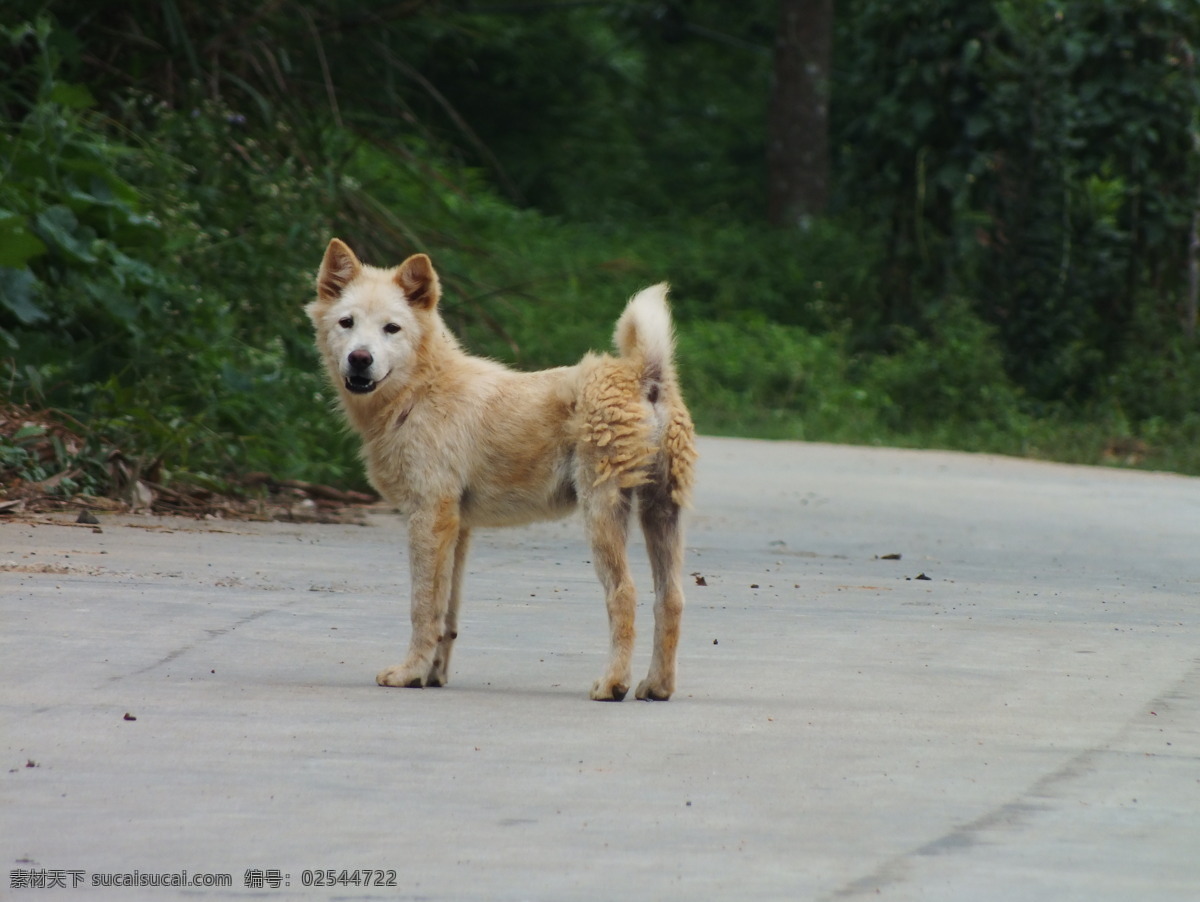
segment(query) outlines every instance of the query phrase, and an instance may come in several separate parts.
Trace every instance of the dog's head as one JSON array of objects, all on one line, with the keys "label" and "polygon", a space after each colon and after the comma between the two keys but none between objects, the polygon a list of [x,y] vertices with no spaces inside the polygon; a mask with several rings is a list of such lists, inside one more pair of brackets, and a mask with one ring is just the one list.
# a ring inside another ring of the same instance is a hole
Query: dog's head
[{"label": "dog's head", "polygon": [[328,245],[317,276],[317,299],[305,307],[316,329],[318,345],[332,378],[352,395],[368,395],[380,387],[405,383],[425,335],[435,326],[433,313],[440,297],[440,282],[426,254],[412,255],[401,266],[386,270],[363,264],[345,243],[335,238]]}]

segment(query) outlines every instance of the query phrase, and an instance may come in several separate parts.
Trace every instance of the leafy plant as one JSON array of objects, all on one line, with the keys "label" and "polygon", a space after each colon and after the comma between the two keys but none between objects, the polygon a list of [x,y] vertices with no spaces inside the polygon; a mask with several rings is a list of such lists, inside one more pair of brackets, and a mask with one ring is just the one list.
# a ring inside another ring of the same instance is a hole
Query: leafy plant
[{"label": "leafy plant", "polygon": [[1200,101],[1194,49],[1200,40],[1200,24],[1189,4],[1171,0],[1039,0],[982,4],[958,0],[857,1],[844,8],[840,46],[848,59],[847,77],[834,87],[841,152],[839,167],[847,201],[875,211],[887,225],[889,317],[899,324],[916,317],[929,298],[952,293],[973,299],[977,311],[997,327],[1008,373],[1038,399],[1085,399],[1103,389],[1103,376],[1128,353],[1127,331],[1146,288],[1158,293],[1179,291],[1186,270],[1183,255],[1200,169],[1193,141]]},{"label": "leafy plant", "polygon": [[1149,445],[1144,464],[1197,469],[1196,350],[1175,328],[1186,231],[1197,186],[1195,20],[1177,0],[841,2],[834,112],[836,158],[834,213],[800,233],[762,226],[765,104],[775,3],[440,4],[423,0],[376,8],[341,0],[256,6],[167,2],[107,12],[102,33],[94,3],[15,0],[13,11],[32,21],[0,33],[0,348],[9,395],[73,414],[87,440],[32,459],[28,437],[0,444],[3,465],[30,478],[74,472],[62,490],[103,490],[114,448],[129,470],[208,483],[249,469],[322,482],[362,484],[355,443],[342,429],[316,362],[303,309],[320,253],[331,234],[348,239],[368,261],[387,266],[418,250],[432,253],[446,289],[442,310],[470,349],[527,368],[558,365],[610,342],[613,321],[632,292],[662,278],[671,281],[684,390],[702,429],[765,436],[1033,452],[1096,462],[1113,436]]}]

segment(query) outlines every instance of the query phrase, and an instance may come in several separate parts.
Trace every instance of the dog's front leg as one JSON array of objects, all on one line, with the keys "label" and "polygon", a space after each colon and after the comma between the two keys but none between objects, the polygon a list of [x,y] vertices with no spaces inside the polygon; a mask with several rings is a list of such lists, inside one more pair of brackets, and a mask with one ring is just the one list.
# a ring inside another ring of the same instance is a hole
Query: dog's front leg
[{"label": "dog's front leg", "polygon": [[450,661],[454,643],[458,635],[458,613],[461,604],[466,555],[469,547],[470,530],[461,526],[453,556],[453,567],[448,605],[444,617],[444,623],[438,647],[426,686],[444,686],[448,682]]},{"label": "dog's front leg", "polygon": [[410,517],[409,530],[410,567],[412,580],[411,612],[412,634],[408,655],[403,664],[385,669],[377,675],[377,682],[383,686],[418,688],[428,685],[443,685],[446,676],[435,662],[444,637],[453,579],[455,553],[461,530],[457,501],[446,497],[431,507],[419,509]]}]

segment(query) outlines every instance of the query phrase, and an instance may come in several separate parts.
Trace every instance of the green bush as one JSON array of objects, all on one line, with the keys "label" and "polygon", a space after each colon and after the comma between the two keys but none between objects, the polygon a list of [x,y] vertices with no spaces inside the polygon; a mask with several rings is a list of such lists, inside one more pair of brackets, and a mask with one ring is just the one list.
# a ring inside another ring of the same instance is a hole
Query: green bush
[{"label": "green bush", "polygon": [[1008,374],[1037,400],[1082,403],[1104,394],[1106,377],[1133,347],[1125,339],[1143,300],[1181,290],[1187,270],[1184,255],[1200,171],[1194,141],[1200,98],[1194,63],[1200,23],[1192,3],[1169,0],[1034,0],[1018,3],[965,0],[849,0],[839,7],[838,49],[845,75],[835,82],[833,99],[840,201],[875,216],[885,231],[884,297],[892,323],[918,318],[929,299],[962,295],[996,328]]},{"label": "green bush", "polygon": [[894,337],[895,352],[875,355],[867,364],[865,380],[882,407],[884,427],[897,433],[947,434],[977,429],[994,433],[1011,429],[1020,408],[1020,395],[1006,375],[1001,347],[992,328],[983,323],[963,300],[951,299],[926,311],[922,328],[898,327]]},{"label": "green bush", "polygon": [[[1129,7],[1125,0],[1065,5],[1079,17],[1057,31],[1052,4],[855,3],[848,50],[864,49],[840,93],[840,210],[802,232],[771,230],[753,220],[759,194],[743,170],[760,140],[747,131],[753,111],[723,67],[741,68],[745,46],[702,75],[715,102],[698,114],[646,93],[689,82],[689,65],[713,55],[693,42],[648,59],[649,37],[689,23],[648,24],[646,6],[605,13],[571,12],[566,47],[601,52],[604,64],[570,78],[613,105],[578,116],[571,92],[540,81],[545,63],[521,43],[537,29],[460,11],[396,20],[409,36],[431,34],[477,61],[500,60],[520,90],[558,92],[544,122],[532,104],[516,112],[485,91],[491,126],[506,131],[508,174],[560,215],[517,206],[478,146],[470,169],[426,111],[440,104],[407,62],[389,55],[379,93],[349,93],[379,76],[328,30],[328,53],[341,58],[342,111],[312,102],[321,74],[311,58],[288,63],[297,23],[267,11],[257,37],[234,30],[244,12],[219,2],[211,19],[173,1],[154,8],[145,24],[200,78],[187,82],[124,17],[109,57],[144,73],[142,95],[116,89],[92,68],[88,90],[66,77],[82,68],[81,39],[41,22],[0,31],[0,348],[9,392],[70,413],[88,433],[86,447],[34,462],[27,436],[0,444],[3,469],[39,479],[74,468],[62,490],[103,490],[111,448],[145,471],[204,480],[255,470],[325,482],[362,485],[355,440],[342,427],[317,364],[303,307],[328,237],[345,237],[370,262],[389,266],[415,250],[430,252],[447,288],[442,311],[469,348],[527,369],[570,363],[588,349],[609,349],[614,321],[631,293],[661,279],[671,282],[684,391],[702,430],[755,436],[988,449],[1098,462],[1113,437],[1147,442],[1146,464],[1200,471],[1197,348],[1179,335],[1172,299],[1180,274],[1177,198],[1193,199],[1195,157],[1178,156],[1191,84],[1179,79],[1181,55],[1156,57],[1177,3],[1149,0],[1147,22],[1104,33],[1095,20]],[[202,71],[206,28],[230,37],[224,62],[278,62],[274,89],[235,64]],[[1142,86],[1097,119],[1080,119],[1084,89],[1108,96],[1117,72]],[[759,34],[766,4],[718,6],[732,34]],[[451,52],[430,65],[463,91],[479,82]],[[326,25],[350,23],[351,6],[304,7]],[[1136,125],[1115,144],[1093,139],[1128,113]],[[1179,165],[1171,174],[1152,165],[1158,148]],[[194,33],[173,33],[168,17],[182,12]],[[1149,136],[1165,109],[1171,134]],[[714,124],[746,132],[704,138]],[[1078,97],[1044,75],[1062,72]],[[1046,91],[1030,101],[1032,72]]]},{"label": "green bush", "polygon": [[[345,481],[359,471],[352,448],[327,421],[315,361],[301,308],[324,236],[314,178],[303,179],[233,134],[237,117],[212,105],[184,114],[159,106],[128,119],[126,131],[92,110],[87,91],[58,80],[59,63],[45,21],[5,32],[33,60],[10,74],[17,81],[36,75],[36,88],[21,116],[0,133],[0,221],[9,236],[0,273],[0,336],[7,348],[14,392],[72,412],[107,442],[150,465],[165,460],[172,469],[223,474],[249,469],[271,469],[286,477],[304,473]],[[99,488],[104,467],[88,466],[94,477],[82,487]],[[134,126],[150,140],[133,140]]]},{"label": "green bush", "polygon": [[816,336],[800,328],[771,323],[759,318],[738,322],[693,321],[682,325],[678,335],[679,365],[686,398],[691,405],[700,430],[726,434],[750,434],[775,438],[865,441],[876,433],[877,400],[853,380],[851,359],[842,340],[835,334]]}]

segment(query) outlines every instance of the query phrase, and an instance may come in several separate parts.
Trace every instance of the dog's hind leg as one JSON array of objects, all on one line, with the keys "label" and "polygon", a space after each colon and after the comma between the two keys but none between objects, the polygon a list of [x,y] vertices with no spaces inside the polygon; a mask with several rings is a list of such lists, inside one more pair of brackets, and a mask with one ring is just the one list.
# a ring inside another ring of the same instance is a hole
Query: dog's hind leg
[{"label": "dog's hind leg", "polygon": [[655,591],[653,652],[648,676],[637,687],[635,695],[638,699],[660,701],[669,699],[675,688],[676,658],[684,600],[682,589],[683,537],[680,521],[680,507],[672,499],[662,484],[651,484],[639,488],[639,512],[652,571]]},{"label": "dog's hind leg", "polygon": [[426,684],[431,687],[447,685],[449,674],[449,666],[454,643],[458,635],[458,613],[460,609],[466,556],[469,546],[470,533],[468,528],[461,527],[459,533],[453,556],[453,568],[449,599],[440,640]]},{"label": "dog's hind leg", "polygon": [[456,551],[461,532],[458,503],[447,497],[432,507],[418,510],[410,517],[409,528],[410,562],[412,586],[411,609],[412,635],[408,654],[403,664],[385,669],[376,676],[380,686],[420,688],[426,685],[441,685],[430,680],[434,670],[436,657],[442,642],[448,614],[455,567]]},{"label": "dog's hind leg", "polygon": [[628,566],[626,551],[632,492],[609,484],[592,490],[583,501],[584,514],[593,552],[594,566],[605,593],[610,632],[610,658],[604,675],[594,683],[590,696],[593,700],[622,701],[628,692],[631,679],[631,663],[635,634],[636,593]]}]

